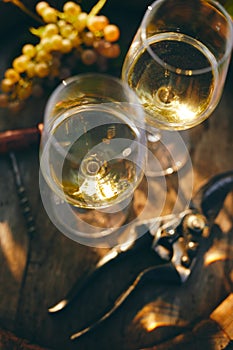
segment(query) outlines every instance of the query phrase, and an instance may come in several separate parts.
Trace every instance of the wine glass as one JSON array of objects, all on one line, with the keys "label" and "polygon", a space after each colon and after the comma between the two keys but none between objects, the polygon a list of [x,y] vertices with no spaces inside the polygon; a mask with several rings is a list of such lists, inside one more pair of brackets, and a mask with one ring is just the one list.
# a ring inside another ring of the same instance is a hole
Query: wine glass
[{"label": "wine glass", "polygon": [[[233,37],[232,21],[230,16],[220,4],[212,0],[157,0],[149,6],[129,49],[122,68],[122,78],[138,95],[146,113],[146,122],[148,134],[148,148],[160,150],[159,156],[161,164],[166,156],[165,151],[169,151],[170,144],[173,144],[173,164],[163,166],[164,173],[171,173],[184,163],[186,157],[184,153],[185,149],[176,145],[181,143],[179,132],[196,126],[210,116],[218,104],[221,97],[228,68],[232,49]],[[153,174],[153,166],[152,162],[148,161],[149,172]],[[159,139],[163,146],[162,151],[156,143]],[[157,136],[161,133],[161,139]],[[162,140],[165,134],[165,141]]]},{"label": "wine glass", "polygon": [[143,109],[135,92],[119,79],[107,75],[94,73],[76,75],[63,81],[53,92],[46,105],[40,151],[40,190],[43,203],[48,215],[57,228],[70,238],[80,243],[92,246],[116,246],[123,231],[125,221],[129,212],[135,189],[140,183],[144,173],[146,154],[146,141],[144,129],[145,118]]}]

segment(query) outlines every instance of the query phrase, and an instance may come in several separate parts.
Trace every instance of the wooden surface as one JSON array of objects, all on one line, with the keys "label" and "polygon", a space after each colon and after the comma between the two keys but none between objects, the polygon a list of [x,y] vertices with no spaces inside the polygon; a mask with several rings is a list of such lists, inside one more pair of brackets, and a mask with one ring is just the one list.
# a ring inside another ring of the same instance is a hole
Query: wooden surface
[{"label": "wooden surface", "polygon": [[[32,238],[28,234],[17,196],[13,173],[8,155],[0,155],[0,329],[0,350],[33,349],[33,344],[46,348],[57,350],[91,350],[95,349],[108,350],[133,350],[152,347],[161,349],[155,345],[172,339],[178,335],[188,332],[195,334],[197,325],[203,320],[208,319],[215,308],[232,292],[233,284],[233,227],[233,195],[229,195],[212,231],[211,239],[206,252],[199,260],[196,268],[188,281],[183,286],[174,286],[170,284],[157,285],[150,283],[139,289],[123,306],[115,315],[91,333],[76,341],[70,341],[69,336],[97,318],[117,297],[144,267],[158,263],[152,252],[143,250],[136,256],[128,260],[113,264],[92,283],[71,307],[57,315],[48,315],[47,308],[63,298],[73,283],[82,278],[108,250],[87,247],[70,240],[56,229],[50,221],[41,202],[38,183],[38,146],[15,153],[17,158],[24,183],[36,222],[37,232]],[[232,96],[233,64],[231,65],[222,100],[214,113],[209,120],[188,133],[191,139],[191,154],[194,176],[194,192],[213,175],[233,168],[232,160],[233,148],[233,100]],[[4,111],[0,111],[0,130],[37,125],[42,119],[44,106],[46,99],[46,95],[44,100],[38,101],[35,109],[35,102],[30,102],[24,111],[18,115],[12,115]],[[0,59],[2,72],[16,51],[15,33],[6,39],[1,38],[1,47],[5,49],[5,54]],[[214,336],[207,326],[205,332],[200,334],[207,339],[205,348],[219,350],[229,345],[223,345],[217,327]],[[137,11],[124,38],[124,45],[130,42],[142,12]],[[185,344],[181,342],[177,349],[188,349]]]}]

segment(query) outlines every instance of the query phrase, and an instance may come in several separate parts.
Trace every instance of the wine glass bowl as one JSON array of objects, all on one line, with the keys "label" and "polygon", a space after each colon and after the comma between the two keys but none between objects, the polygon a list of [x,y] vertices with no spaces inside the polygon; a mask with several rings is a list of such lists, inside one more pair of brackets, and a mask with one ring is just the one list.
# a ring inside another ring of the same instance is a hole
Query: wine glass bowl
[{"label": "wine glass bowl", "polygon": [[191,0],[187,2],[179,0],[156,0],[147,10],[124,61],[122,72],[122,77],[137,93],[146,112],[146,122],[150,131],[154,128],[172,130],[186,130],[199,124],[209,117],[218,104],[221,97],[227,72],[232,49],[233,37],[232,21],[229,15],[221,5],[211,0]]},{"label": "wine glass bowl", "polygon": [[144,174],[145,161],[146,155],[144,124],[144,112],[135,92],[119,79],[102,74],[90,73],[72,77],[62,82],[52,94],[46,105],[40,151],[40,169],[44,179],[48,190],[52,192],[48,200],[46,191],[42,191],[42,197],[46,210],[60,230],[75,240],[90,239],[93,244],[93,239],[105,237],[123,224],[127,216],[127,211],[131,203],[135,190],[141,181]]}]

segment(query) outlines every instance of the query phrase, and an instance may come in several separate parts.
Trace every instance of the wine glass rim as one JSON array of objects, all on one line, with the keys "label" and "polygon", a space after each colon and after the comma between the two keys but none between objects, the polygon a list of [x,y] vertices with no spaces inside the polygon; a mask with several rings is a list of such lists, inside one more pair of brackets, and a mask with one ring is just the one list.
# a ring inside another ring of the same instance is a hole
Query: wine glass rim
[{"label": "wine glass rim", "polygon": [[[138,113],[140,113],[140,118],[144,121],[143,113],[144,115],[143,109],[141,105],[138,97],[134,90],[125,82],[117,77],[107,74],[100,73],[96,72],[90,72],[88,73],[81,73],[67,78],[61,81],[58,86],[54,89],[48,99],[45,107],[44,116],[44,120],[48,119],[54,107],[56,100],[58,96],[66,86],[76,82],[80,82],[84,79],[92,79],[96,78],[99,79],[103,79],[110,82],[111,81],[117,84],[122,87],[126,91],[125,96],[127,96],[127,99],[121,99],[111,102],[114,103],[125,103],[137,105],[138,109]],[[46,122],[44,123],[44,127],[48,132],[48,126]],[[100,104],[104,104],[109,102],[98,103]]]},{"label": "wine glass rim", "polygon": [[[110,81],[112,81],[121,86],[134,97],[134,100],[138,100],[138,98],[134,91],[129,86],[129,85],[122,80],[117,77],[107,74],[100,73],[96,72],[90,72],[88,73],[82,73],[74,75],[62,80],[59,85],[55,88],[50,96],[47,105],[51,99],[51,103],[53,102],[53,98],[55,99],[59,92],[63,90],[65,86],[66,86],[73,83],[74,82],[78,82],[82,80],[83,79],[91,79],[95,78],[102,79],[100,78]],[[124,101],[118,101],[121,102],[126,102]]]},{"label": "wine glass rim", "polygon": [[[156,0],[150,5],[148,7],[143,17],[141,24],[141,38],[145,48],[154,59],[162,66],[170,70],[170,71],[177,72],[177,68],[167,63],[158,56],[150,47],[150,40],[153,36],[148,38],[147,34],[146,23],[150,15],[152,10],[159,8],[160,4],[167,0]],[[230,34],[227,39],[227,44],[226,51],[219,61],[214,60],[213,65],[215,70],[226,60],[227,60],[231,53],[233,46],[233,21],[231,17],[224,7],[215,0],[205,0],[205,2],[208,2],[214,5],[216,9],[217,9],[223,14],[226,19],[226,23],[228,23],[228,28]],[[193,75],[197,75],[209,72],[213,69],[210,66],[205,68],[191,70]],[[178,68],[178,73],[184,75],[189,75],[190,70],[182,69]],[[177,32],[177,35],[180,39],[184,34]],[[159,32],[156,34],[166,35],[167,32]],[[191,37],[188,37],[188,39],[195,40]]]}]

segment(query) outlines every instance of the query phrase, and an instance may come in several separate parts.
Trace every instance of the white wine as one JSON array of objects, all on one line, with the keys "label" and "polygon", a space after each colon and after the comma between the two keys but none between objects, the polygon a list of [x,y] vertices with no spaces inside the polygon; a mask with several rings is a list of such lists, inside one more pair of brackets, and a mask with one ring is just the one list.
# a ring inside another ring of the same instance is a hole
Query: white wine
[{"label": "white wine", "polygon": [[130,51],[123,67],[122,78],[127,81],[130,87],[136,91],[147,114],[147,123],[152,126],[167,129],[172,129],[183,130],[198,124],[208,117],[218,101],[214,101],[214,93],[217,82],[218,75],[216,67],[217,63],[213,55],[208,48],[196,40],[182,34],[176,33],[163,33],[150,37],[147,41],[148,46],[144,45],[139,42],[135,44],[131,52]]},{"label": "white wine", "polygon": [[[52,183],[56,183],[55,192],[59,189],[65,201],[79,208],[95,209],[104,208],[122,201],[133,194],[134,187],[141,180],[143,173],[141,168],[136,164],[138,159],[140,159],[142,150],[139,141],[140,135],[133,122],[128,119],[125,115],[118,110],[118,104],[110,103],[89,104],[72,108],[68,101],[61,106],[63,112],[56,121],[54,129],[51,132],[51,143],[49,148],[49,160],[47,163],[50,167],[49,172],[52,177]],[[96,97],[96,102],[100,100]],[[64,108],[68,110],[65,113]]]},{"label": "white wine", "polygon": [[134,192],[143,178],[147,152],[146,143],[144,111],[137,95],[128,85],[117,78],[111,76],[93,73],[88,73],[71,77],[61,83],[50,96],[45,108],[43,132],[41,136],[40,153],[40,192],[45,209],[54,225],[63,233],[72,239],[86,245],[101,247],[109,247],[121,244],[129,239],[129,220],[137,219],[131,215],[126,223],[128,215],[133,213],[133,206]]},{"label": "white wine", "polygon": [[[98,127],[87,132],[75,142],[69,150],[63,165],[62,188],[67,199],[72,204],[81,207],[100,207],[107,206],[113,202],[116,202],[132,193],[134,182],[137,181],[136,166],[130,159],[124,159],[124,154],[132,150],[126,147],[122,151],[121,158],[116,157],[113,139],[116,137],[130,137],[135,136],[127,125],[111,124]],[[103,139],[100,141],[104,147],[97,147],[93,146],[93,140],[95,143],[97,134]]]}]

